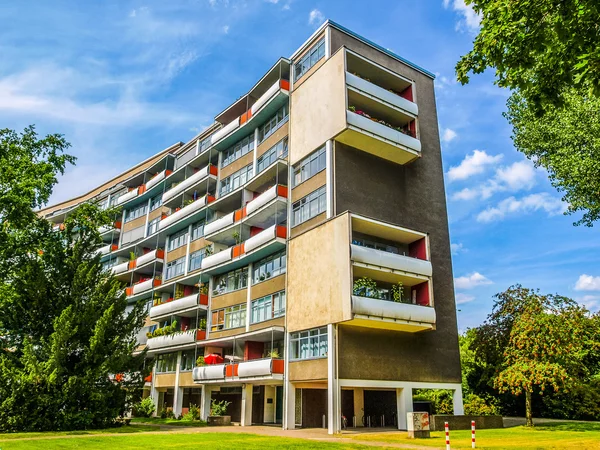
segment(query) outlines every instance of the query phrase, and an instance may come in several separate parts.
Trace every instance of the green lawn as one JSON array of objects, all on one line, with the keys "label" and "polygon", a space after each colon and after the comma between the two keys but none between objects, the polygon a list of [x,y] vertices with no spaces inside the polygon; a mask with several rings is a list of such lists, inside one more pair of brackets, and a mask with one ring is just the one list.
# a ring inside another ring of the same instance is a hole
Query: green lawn
[{"label": "green lawn", "polygon": [[[569,422],[538,425],[532,429],[524,427],[518,427],[476,431],[476,437],[477,449],[576,449],[580,450],[589,449],[600,449],[600,423],[581,423]],[[415,440],[407,438],[406,433],[382,434],[366,434],[352,436],[352,439],[385,443],[393,443],[416,444],[430,447],[445,448],[445,432],[431,432],[431,439],[423,439]],[[451,449],[471,449],[471,430],[450,430]]]},{"label": "green lawn", "polygon": [[349,444],[336,444],[297,439],[270,437],[249,434],[229,433],[178,433],[176,434],[146,434],[106,436],[91,436],[84,438],[44,438],[40,437],[33,440],[3,440],[5,436],[0,434],[0,450],[40,449],[47,450],[80,449],[84,450],[97,449],[107,449],[128,450],[208,448],[213,450],[237,448],[246,450],[287,449],[328,449],[332,450],[347,449],[368,449],[373,447]]},{"label": "green lawn", "polygon": [[164,419],[153,417],[148,418],[132,418],[130,423],[137,424],[145,424],[152,425],[150,424],[159,425],[177,426],[186,427],[201,427],[206,426],[206,422],[200,421],[192,421],[172,419]]}]

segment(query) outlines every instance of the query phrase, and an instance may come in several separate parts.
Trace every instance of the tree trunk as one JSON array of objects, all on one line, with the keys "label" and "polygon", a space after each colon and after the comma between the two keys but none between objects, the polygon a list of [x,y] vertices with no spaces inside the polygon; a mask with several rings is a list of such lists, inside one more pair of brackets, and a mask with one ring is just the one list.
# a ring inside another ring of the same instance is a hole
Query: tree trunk
[{"label": "tree trunk", "polygon": [[532,427],[534,426],[533,422],[532,413],[532,406],[531,391],[527,390],[526,393],[526,426],[528,427]]}]

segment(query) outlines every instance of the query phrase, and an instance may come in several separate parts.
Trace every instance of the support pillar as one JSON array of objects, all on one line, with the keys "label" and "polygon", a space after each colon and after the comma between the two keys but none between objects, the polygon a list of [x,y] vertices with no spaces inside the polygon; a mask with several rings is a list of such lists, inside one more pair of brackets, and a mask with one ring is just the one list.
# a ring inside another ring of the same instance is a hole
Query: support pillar
[{"label": "support pillar", "polygon": [[462,386],[459,386],[457,389],[453,390],[453,409],[454,415],[464,415],[463,399],[462,390]]},{"label": "support pillar", "polygon": [[413,411],[412,388],[400,388],[396,389],[397,403],[397,414],[398,430],[407,430],[407,413]]},{"label": "support pillar", "polygon": [[[356,418],[356,427],[363,427],[364,405],[364,388],[354,388],[354,396],[353,394],[354,402],[354,415]],[[348,418],[348,426],[353,426],[352,418]]]},{"label": "support pillar", "polygon": [[242,393],[241,416],[241,426],[248,426],[252,425],[252,406],[253,384],[245,384],[242,388]]},{"label": "support pillar", "polygon": [[337,380],[336,363],[336,335],[335,337],[336,328],[332,323],[327,326],[328,332],[328,357],[327,361],[328,371],[328,389],[327,393],[328,397],[328,407],[327,420],[328,434],[340,433],[341,413],[338,403],[340,396],[339,388]]},{"label": "support pillar", "polygon": [[159,393],[156,388],[155,386],[156,378],[155,368],[153,368],[152,373],[152,381],[151,385],[150,396],[155,406],[155,410],[152,416],[156,416],[158,412],[159,408]]},{"label": "support pillar", "polygon": [[200,410],[201,419],[205,421],[210,414],[211,404],[211,400],[212,386],[202,385],[201,401]]},{"label": "support pillar", "polygon": [[295,386],[290,382],[286,382],[284,391],[284,407],[283,428],[289,430],[295,429],[295,412],[296,390]]},{"label": "support pillar", "polygon": [[180,370],[182,356],[182,352],[178,352],[176,368],[175,381],[174,389],[173,408],[173,412],[176,417],[180,416],[182,411],[183,395],[183,391],[179,388]]}]

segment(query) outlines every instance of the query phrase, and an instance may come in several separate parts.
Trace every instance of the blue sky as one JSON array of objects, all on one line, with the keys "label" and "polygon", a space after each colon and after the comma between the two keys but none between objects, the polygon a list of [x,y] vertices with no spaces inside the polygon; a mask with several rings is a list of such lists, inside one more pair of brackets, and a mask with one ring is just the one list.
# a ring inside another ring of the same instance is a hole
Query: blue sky
[{"label": "blue sky", "polygon": [[544,171],[534,169],[512,146],[509,127],[502,116],[508,93],[494,86],[491,73],[474,77],[467,87],[454,82],[454,64],[469,49],[479,18],[460,0],[344,1],[261,0],[115,1],[91,2],[25,1],[0,3],[0,128],[20,129],[33,122],[40,133],[62,132],[73,145],[71,153],[78,157],[77,167],[70,168],[57,187],[52,200],[57,201],[82,193],[177,141],[188,141],[224,108],[250,88],[280,56],[289,56],[327,17],[393,51],[436,74],[436,93],[442,142],[460,330],[480,324],[491,309],[493,295],[515,283],[573,297],[595,311],[600,307],[600,240],[596,228],[573,227],[576,217],[564,216],[560,195],[550,186]]}]

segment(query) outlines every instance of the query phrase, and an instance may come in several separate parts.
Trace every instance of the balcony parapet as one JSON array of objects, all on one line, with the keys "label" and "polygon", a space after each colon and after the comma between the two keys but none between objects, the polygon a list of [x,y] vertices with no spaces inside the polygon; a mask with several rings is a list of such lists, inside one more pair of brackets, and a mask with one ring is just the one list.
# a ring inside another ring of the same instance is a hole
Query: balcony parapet
[{"label": "balcony parapet", "polygon": [[424,306],[363,297],[352,295],[352,313],[362,319],[392,322],[399,322],[402,324],[415,326],[414,331],[420,331],[426,329],[432,329],[436,322],[436,317],[435,308],[428,306]]},{"label": "balcony parapet", "polygon": [[162,218],[159,224],[159,229],[163,229],[183,218],[186,217],[202,208],[215,199],[213,196],[207,195],[189,204],[177,211],[166,217]]},{"label": "balcony parapet", "polygon": [[211,175],[218,176],[218,168],[213,165],[208,165],[195,173],[164,193],[162,197],[162,202],[165,203],[178,195],[182,193],[187,189],[201,181]]},{"label": "balcony parapet", "polygon": [[153,320],[160,317],[163,317],[194,308],[199,305],[208,306],[208,299],[207,295],[197,293],[154,306],[150,310],[150,318]]},{"label": "balcony parapet", "polygon": [[430,261],[428,261],[384,251],[351,244],[351,260],[373,266],[383,267],[428,277],[432,277],[432,266]]}]

